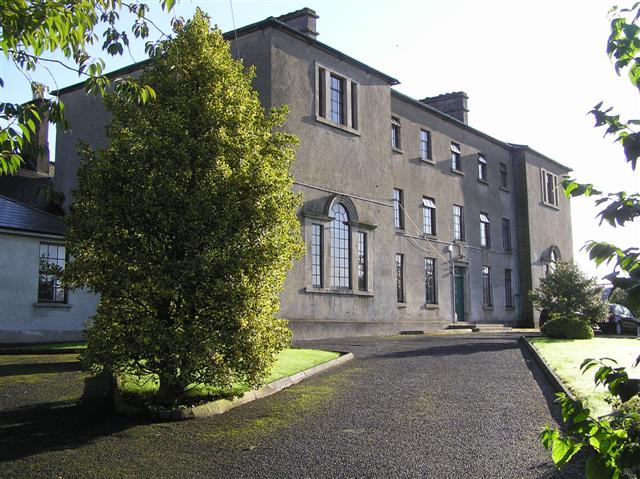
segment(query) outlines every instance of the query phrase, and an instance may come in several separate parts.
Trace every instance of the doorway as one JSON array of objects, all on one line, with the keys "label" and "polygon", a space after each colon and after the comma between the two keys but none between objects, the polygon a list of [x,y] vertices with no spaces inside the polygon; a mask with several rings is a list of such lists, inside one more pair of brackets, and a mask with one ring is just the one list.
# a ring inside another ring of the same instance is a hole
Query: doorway
[{"label": "doorway", "polygon": [[466,268],[456,266],[454,270],[454,284],[455,306],[455,310],[457,321],[465,321],[466,317],[465,316],[465,282]]}]

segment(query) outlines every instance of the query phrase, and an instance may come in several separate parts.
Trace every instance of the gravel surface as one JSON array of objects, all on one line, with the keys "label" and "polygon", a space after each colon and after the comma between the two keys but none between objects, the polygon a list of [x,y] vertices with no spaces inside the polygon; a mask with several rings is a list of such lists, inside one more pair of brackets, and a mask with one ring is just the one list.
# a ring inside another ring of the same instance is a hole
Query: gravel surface
[{"label": "gravel surface", "polygon": [[554,395],[529,354],[521,350],[515,334],[481,335],[475,334],[308,342],[301,345],[354,352],[356,359],[268,398],[242,406],[218,417],[183,422],[147,423],[118,417],[109,409],[103,382],[80,372],[74,356],[0,356],[0,477],[5,478],[282,478],[340,478],[381,477],[516,479],[523,478],[580,478],[575,468],[559,473],[551,466],[549,456],[536,439],[545,423],[557,425],[557,410],[551,403]]}]

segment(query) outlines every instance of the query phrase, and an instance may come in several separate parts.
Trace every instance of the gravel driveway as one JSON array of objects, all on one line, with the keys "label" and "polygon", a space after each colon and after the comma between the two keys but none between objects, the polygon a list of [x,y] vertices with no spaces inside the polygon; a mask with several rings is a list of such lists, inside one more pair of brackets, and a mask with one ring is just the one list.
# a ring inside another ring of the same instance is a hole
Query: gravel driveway
[{"label": "gravel driveway", "polygon": [[15,365],[21,357],[0,357],[0,477],[49,478],[236,478],[302,478],[309,477],[330,478],[383,477],[515,479],[526,478],[581,477],[572,470],[559,475],[550,464],[549,456],[536,439],[545,423],[557,424],[550,411],[553,394],[532,359],[520,349],[516,335],[503,334],[490,336],[476,334],[340,340],[308,343],[302,345],[355,352],[356,359],[340,367],[307,380],[274,396],[245,405],[221,416],[193,421],[154,424],[120,418],[104,408],[105,401],[98,381],[85,378],[70,355],[50,357],[40,363],[37,356]]}]

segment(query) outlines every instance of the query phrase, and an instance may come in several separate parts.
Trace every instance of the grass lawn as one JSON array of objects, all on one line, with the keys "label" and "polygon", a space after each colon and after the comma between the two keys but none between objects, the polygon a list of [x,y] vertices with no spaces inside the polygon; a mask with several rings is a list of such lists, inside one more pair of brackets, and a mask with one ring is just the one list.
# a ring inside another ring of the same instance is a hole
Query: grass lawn
[{"label": "grass lawn", "polygon": [[[307,349],[286,349],[279,354],[272,370],[265,382],[267,384],[313,367],[339,357],[341,353],[330,351]],[[121,377],[121,393],[130,398],[146,401],[150,400],[157,391],[159,384],[156,375],[142,377],[132,376]],[[237,396],[241,395],[250,389],[246,384],[234,384],[231,390],[227,390],[198,383],[190,388],[187,395],[193,403]]]},{"label": "grass lawn", "polygon": [[640,378],[640,367],[632,368],[633,363],[640,353],[640,338],[606,338],[598,337],[588,340],[569,340],[538,338],[529,338],[529,341],[570,391],[590,408],[593,415],[602,415],[611,412],[611,407],[603,400],[607,395],[606,389],[601,386],[595,389],[594,380],[594,368],[583,375],[580,370],[581,363],[587,358],[599,358],[608,357],[616,360],[619,366],[625,366],[630,377]]}]

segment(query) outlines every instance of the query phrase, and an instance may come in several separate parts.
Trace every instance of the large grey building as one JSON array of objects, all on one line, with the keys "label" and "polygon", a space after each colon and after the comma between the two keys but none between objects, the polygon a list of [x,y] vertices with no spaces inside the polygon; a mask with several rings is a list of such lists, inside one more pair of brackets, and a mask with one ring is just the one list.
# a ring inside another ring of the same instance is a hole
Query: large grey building
[{"label": "large grey building", "polygon": [[[536,286],[554,259],[569,259],[572,255],[570,204],[557,187],[568,168],[528,147],[502,142],[468,125],[467,96],[461,92],[415,100],[392,88],[398,81],[317,40],[315,11],[305,9],[241,28],[227,37],[234,42],[232,52],[257,69],[255,84],[265,108],[287,104],[291,110],[285,129],[301,138],[293,173],[297,190],[303,193],[304,203],[299,213],[307,255],[292,268],[282,293],[281,316],[288,319],[297,338],[382,334],[410,330],[430,330],[444,328],[453,322],[531,324],[537,317],[525,293]],[[85,94],[80,84],[59,91],[73,131],[57,134],[55,187],[71,199],[78,162],[74,147],[80,138],[99,147],[107,142],[103,130],[109,119],[99,99]],[[127,74],[145,66],[139,63],[114,74]]]}]

